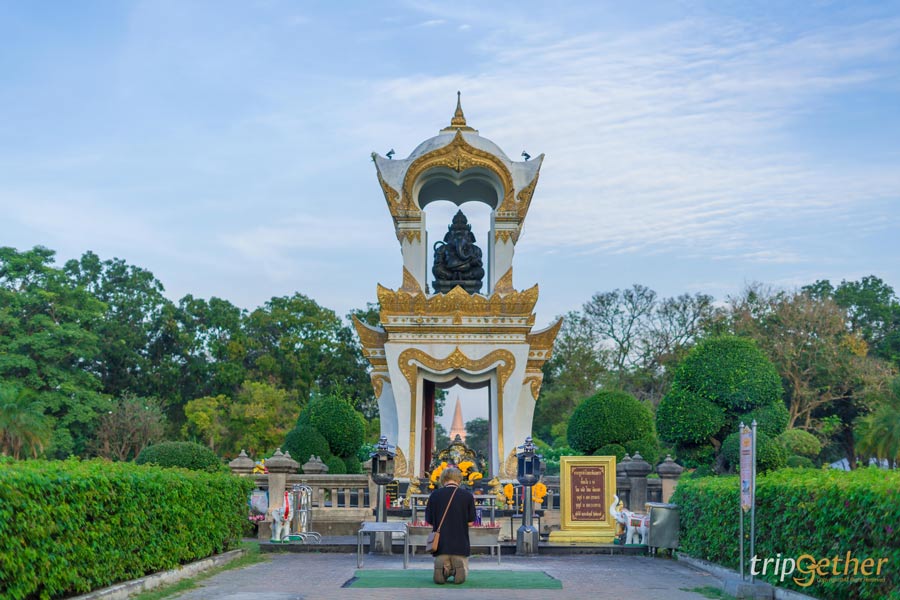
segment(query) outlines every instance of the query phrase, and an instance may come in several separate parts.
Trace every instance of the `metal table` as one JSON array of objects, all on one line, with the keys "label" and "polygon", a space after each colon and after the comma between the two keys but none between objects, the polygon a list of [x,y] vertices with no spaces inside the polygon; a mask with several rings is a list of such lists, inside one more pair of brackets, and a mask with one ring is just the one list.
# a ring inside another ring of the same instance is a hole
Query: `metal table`
[{"label": "metal table", "polygon": [[407,524],[402,522],[363,522],[362,527],[358,530],[357,549],[357,565],[360,569],[363,565],[363,538],[364,534],[389,533],[393,539],[393,533],[399,533],[402,535],[404,555],[403,556],[403,568],[407,570],[409,559],[408,546],[407,541],[408,537]]}]

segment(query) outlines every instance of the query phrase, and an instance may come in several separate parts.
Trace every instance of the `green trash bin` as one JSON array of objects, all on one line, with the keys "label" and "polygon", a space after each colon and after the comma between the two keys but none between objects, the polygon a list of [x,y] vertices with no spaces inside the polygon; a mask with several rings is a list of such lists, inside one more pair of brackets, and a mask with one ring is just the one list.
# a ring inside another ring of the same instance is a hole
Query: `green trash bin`
[{"label": "green trash bin", "polygon": [[647,544],[651,551],[661,548],[677,549],[678,545],[680,523],[679,506],[672,504],[651,502],[646,504],[649,509],[649,516],[648,539]]}]

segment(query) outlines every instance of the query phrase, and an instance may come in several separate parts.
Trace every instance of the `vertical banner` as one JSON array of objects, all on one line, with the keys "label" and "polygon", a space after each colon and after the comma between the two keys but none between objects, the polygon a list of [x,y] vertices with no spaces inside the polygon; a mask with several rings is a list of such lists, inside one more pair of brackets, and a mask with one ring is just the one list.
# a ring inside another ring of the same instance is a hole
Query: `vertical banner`
[{"label": "vertical banner", "polygon": [[754,460],[753,453],[753,433],[751,428],[742,424],[740,432],[740,471],[741,493],[741,507],[744,512],[748,512],[753,505],[754,499],[754,491],[755,483],[753,480],[753,464]]}]

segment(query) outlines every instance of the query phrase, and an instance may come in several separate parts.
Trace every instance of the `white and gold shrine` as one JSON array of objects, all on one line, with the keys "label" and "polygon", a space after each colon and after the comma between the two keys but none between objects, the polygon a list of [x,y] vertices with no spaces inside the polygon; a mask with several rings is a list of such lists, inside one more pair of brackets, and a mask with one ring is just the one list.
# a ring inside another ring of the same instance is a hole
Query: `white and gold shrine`
[{"label": "white and gold shrine", "polygon": [[[542,330],[532,331],[539,286],[520,291],[513,287],[513,255],[536,187],[543,156],[521,162],[511,161],[499,147],[467,125],[459,101],[450,126],[421,144],[404,160],[392,160],[372,153],[379,181],[392,216],[403,259],[402,285],[395,290],[378,285],[377,295],[380,306],[380,328],[356,320],[354,324],[372,368],[371,377],[380,412],[381,434],[397,445],[397,477],[422,476],[430,465],[434,439],[434,390],[457,384],[470,388],[488,387],[491,446],[490,475],[506,479],[515,477],[515,448],[531,435],[533,415],[542,381],[541,367],[550,357],[561,320]],[[428,243],[424,209],[431,201],[448,200],[458,205],[475,200],[491,207],[490,230],[485,260],[484,293],[470,293],[458,286],[446,293],[429,293]]]}]

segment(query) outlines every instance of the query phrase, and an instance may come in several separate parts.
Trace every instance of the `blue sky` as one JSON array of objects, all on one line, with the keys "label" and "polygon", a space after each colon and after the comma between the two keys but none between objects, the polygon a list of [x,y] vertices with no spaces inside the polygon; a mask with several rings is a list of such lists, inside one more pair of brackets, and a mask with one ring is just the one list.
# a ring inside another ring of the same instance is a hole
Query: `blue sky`
[{"label": "blue sky", "polygon": [[[538,326],[586,301],[593,293],[643,283],[665,296],[702,291],[721,299],[753,281],[792,288],[825,277],[837,282],[874,274],[900,289],[900,7],[899,3],[764,2],[589,2],[558,9],[548,2],[483,3],[407,2],[351,3],[147,1],[7,2],[0,7],[0,242],[23,249],[39,244],[55,249],[61,261],[92,250],[104,258],[119,257],[153,271],[171,295],[220,296],[250,309],[275,296],[301,291],[341,314],[374,300],[376,283],[400,285],[400,252],[369,155],[394,148],[401,158],[448,123],[459,89],[469,123],[517,159],[522,151],[548,154],[515,259],[517,287],[541,283]],[[443,230],[448,216],[430,213],[429,229]]]}]

